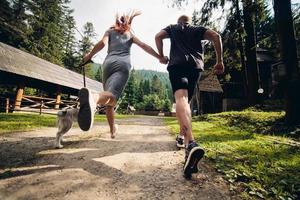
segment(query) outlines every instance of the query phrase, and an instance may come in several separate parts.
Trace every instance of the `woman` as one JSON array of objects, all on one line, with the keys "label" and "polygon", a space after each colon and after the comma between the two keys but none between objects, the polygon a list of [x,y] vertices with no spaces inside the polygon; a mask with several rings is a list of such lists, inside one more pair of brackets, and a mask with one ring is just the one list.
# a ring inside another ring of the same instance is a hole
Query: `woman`
[{"label": "woman", "polygon": [[[90,53],[88,53],[83,59],[85,63],[89,60],[107,44],[108,44],[108,54],[105,59],[103,65],[103,78],[104,92],[100,93],[96,104],[105,105],[106,107],[106,115],[110,128],[111,138],[115,137],[117,127],[114,123],[114,107],[122,92],[126,84],[129,77],[131,67],[130,56],[130,51],[132,43],[134,43],[140,47],[146,52],[160,60],[161,63],[166,62],[166,58],[162,57],[158,54],[148,45],[142,42],[135,36],[131,33],[131,25],[133,18],[141,14],[140,12],[133,12],[121,16],[117,15],[115,23],[110,29],[106,31],[103,37],[95,46]],[[79,93],[80,109],[78,119],[79,126],[84,130],[88,130],[91,128],[93,121],[93,104],[91,95],[87,89],[83,88]]]}]

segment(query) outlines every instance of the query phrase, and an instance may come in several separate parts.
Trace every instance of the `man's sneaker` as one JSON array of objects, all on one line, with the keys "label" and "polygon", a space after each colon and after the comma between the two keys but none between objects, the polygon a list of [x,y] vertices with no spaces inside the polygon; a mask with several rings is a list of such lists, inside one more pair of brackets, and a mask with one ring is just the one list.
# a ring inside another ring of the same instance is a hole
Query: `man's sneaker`
[{"label": "man's sneaker", "polygon": [[79,92],[79,102],[80,104],[78,116],[78,122],[79,126],[83,131],[87,131],[92,127],[94,119],[94,112],[96,108],[96,104],[90,92],[87,88],[82,88]]},{"label": "man's sneaker", "polygon": [[179,148],[184,148],[185,147],[184,142],[184,136],[179,134],[178,136],[177,134],[176,141],[176,146]]},{"label": "man's sneaker", "polygon": [[198,145],[195,141],[190,141],[187,147],[186,148],[186,154],[184,168],[184,174],[185,178],[190,179],[192,175],[192,173],[197,173],[198,171],[198,162],[200,161],[204,154],[204,150],[200,147]]}]

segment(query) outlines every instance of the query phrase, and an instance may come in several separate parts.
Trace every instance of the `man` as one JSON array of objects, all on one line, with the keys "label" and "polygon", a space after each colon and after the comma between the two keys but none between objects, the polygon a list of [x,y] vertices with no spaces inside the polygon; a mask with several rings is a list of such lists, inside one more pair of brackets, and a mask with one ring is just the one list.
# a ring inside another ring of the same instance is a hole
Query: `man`
[{"label": "man", "polygon": [[[187,179],[191,178],[192,173],[197,173],[198,171],[197,164],[204,155],[204,151],[195,141],[192,134],[191,119],[191,112],[189,104],[194,92],[195,86],[200,76],[200,72],[204,70],[203,55],[201,40],[208,40],[213,43],[216,56],[216,64],[214,67],[214,73],[218,75],[224,72],[222,45],[220,35],[214,31],[200,26],[191,26],[191,18],[185,15],[183,15],[178,18],[177,24],[168,26],[155,35],[156,45],[160,56],[164,57],[163,48],[163,39],[169,38],[171,42],[170,58],[167,69],[169,73],[169,77],[175,98],[176,104],[176,116],[180,126],[180,132],[184,137],[184,142],[186,150],[184,169],[184,175]],[[166,65],[167,59],[161,62]]]}]

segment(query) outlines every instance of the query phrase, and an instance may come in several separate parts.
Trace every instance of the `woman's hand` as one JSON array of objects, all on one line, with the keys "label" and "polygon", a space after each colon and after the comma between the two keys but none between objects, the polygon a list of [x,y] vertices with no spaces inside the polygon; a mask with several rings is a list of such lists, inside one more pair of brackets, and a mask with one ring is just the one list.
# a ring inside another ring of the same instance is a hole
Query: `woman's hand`
[{"label": "woman's hand", "polygon": [[89,52],[88,54],[86,54],[83,58],[82,63],[84,64],[88,62],[91,58],[91,56]]},{"label": "woman's hand", "polygon": [[161,56],[163,57],[159,58],[160,63],[163,64],[167,64],[169,60],[167,56]]}]

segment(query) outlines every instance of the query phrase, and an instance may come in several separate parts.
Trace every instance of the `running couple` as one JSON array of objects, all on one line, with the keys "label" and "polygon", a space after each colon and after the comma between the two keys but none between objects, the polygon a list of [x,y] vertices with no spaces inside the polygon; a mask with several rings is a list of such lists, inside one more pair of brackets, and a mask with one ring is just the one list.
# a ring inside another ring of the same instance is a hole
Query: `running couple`
[{"label": "running couple", "polygon": [[[168,64],[167,68],[176,103],[176,116],[180,126],[180,135],[176,140],[181,140],[186,151],[185,154],[184,175],[187,179],[191,178],[192,173],[198,173],[198,163],[204,154],[204,150],[195,142],[192,132],[191,119],[191,112],[189,103],[193,95],[194,89],[202,71],[204,70],[203,55],[201,40],[207,40],[212,41],[216,55],[216,64],[214,67],[215,74],[222,74],[224,70],[222,55],[222,45],[220,35],[212,30],[199,26],[192,26],[190,17],[183,15],[178,18],[177,24],[170,25],[163,29],[155,36],[155,40],[158,51],[158,53],[149,46],[138,39],[131,31],[132,19],[141,13],[137,12],[133,12],[127,15],[117,16],[115,23],[110,29],[106,31],[103,37],[95,46],[90,53],[84,57],[84,63],[89,60],[108,43],[108,54],[105,59],[103,65],[103,79],[104,91],[96,96],[90,93],[88,89],[82,88],[79,93],[80,111],[79,109],[78,121],[80,128],[85,131],[89,130],[93,123],[93,118],[96,104],[106,106],[106,116],[110,129],[111,137],[114,138],[117,130],[114,120],[114,108],[127,82],[131,68],[130,59],[130,49],[133,42],[151,55],[157,58],[163,64]],[[164,56],[163,47],[163,40],[168,38],[171,40],[170,58]]]}]

